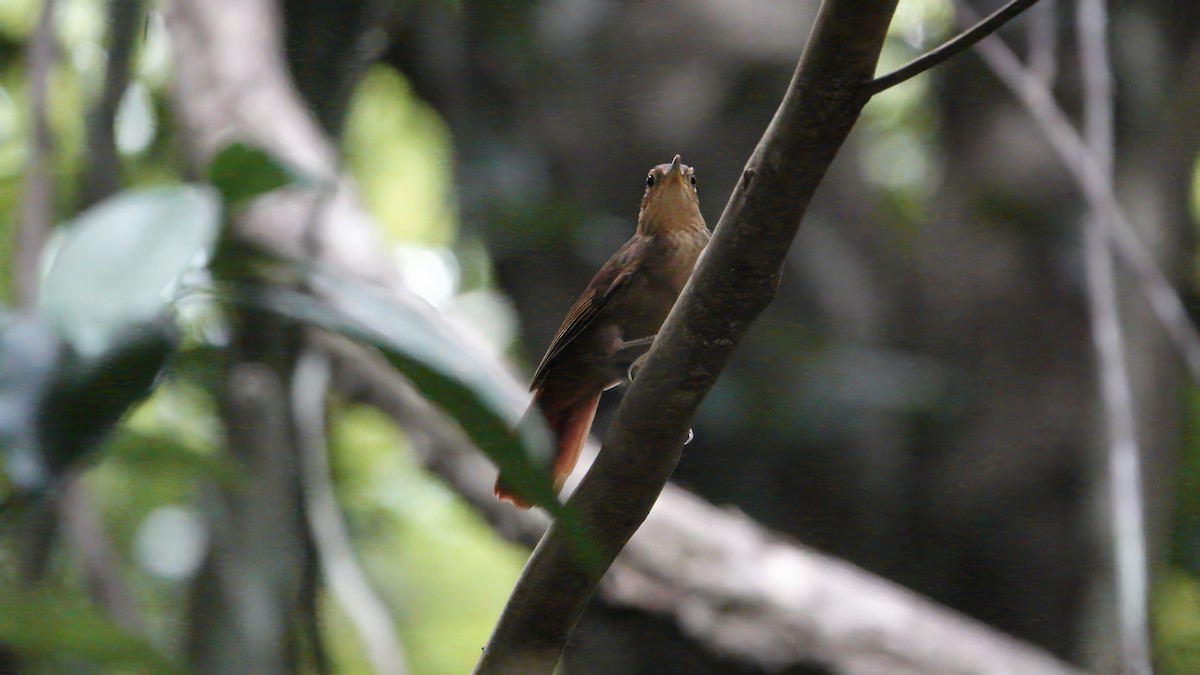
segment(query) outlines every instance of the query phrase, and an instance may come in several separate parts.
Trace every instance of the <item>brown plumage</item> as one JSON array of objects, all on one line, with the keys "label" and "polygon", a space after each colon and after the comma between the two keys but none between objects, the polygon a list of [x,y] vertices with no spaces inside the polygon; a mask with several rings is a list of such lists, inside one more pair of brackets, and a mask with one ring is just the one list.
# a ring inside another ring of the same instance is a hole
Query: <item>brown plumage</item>
[{"label": "brown plumage", "polygon": [[[558,492],[574,467],[588,435],[602,392],[620,382],[612,377],[611,360],[625,342],[656,334],[688,279],[710,235],[699,209],[693,168],[681,164],[678,154],[671,163],[657,166],[648,173],[635,235],[605,263],[569,312],[533,376],[531,390],[535,397],[526,417],[536,408],[545,418],[558,443],[552,470],[554,488]],[[524,509],[529,507],[507,489],[501,476],[495,486],[496,496]]]}]

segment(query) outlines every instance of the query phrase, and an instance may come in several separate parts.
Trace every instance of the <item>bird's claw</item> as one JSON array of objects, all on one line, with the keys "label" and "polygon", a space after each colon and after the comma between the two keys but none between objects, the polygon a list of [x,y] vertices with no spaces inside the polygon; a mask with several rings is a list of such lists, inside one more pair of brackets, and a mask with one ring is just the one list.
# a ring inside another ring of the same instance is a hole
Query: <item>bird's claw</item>
[{"label": "bird's claw", "polygon": [[630,383],[634,381],[644,362],[648,354],[643,354],[633,361],[630,365],[627,372],[627,378]]},{"label": "bird's claw", "polygon": [[624,378],[630,383],[635,378],[645,357],[653,343],[655,335],[640,338],[624,342],[612,357],[607,366],[614,379]]}]

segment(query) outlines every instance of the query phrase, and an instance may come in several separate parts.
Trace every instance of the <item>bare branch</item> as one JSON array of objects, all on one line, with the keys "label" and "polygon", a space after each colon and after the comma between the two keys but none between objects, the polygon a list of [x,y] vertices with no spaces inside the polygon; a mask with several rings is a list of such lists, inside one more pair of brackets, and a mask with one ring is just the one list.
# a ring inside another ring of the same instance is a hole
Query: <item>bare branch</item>
[{"label": "bare branch", "polygon": [[325,444],[325,399],[329,378],[329,356],[319,351],[309,348],[301,356],[296,365],[293,387],[293,405],[310,532],[321,564],[334,595],[362,637],[368,657],[376,673],[387,675],[402,675],[407,672],[403,650],[397,639],[394,624],[385,604],[373,590],[365,573],[357,562],[349,536],[333,491]]},{"label": "bare branch", "polygon": [[[1090,208],[1108,214],[1104,220],[1119,256],[1136,278],[1139,289],[1147,299],[1156,317],[1181,355],[1194,380],[1200,381],[1200,335],[1192,322],[1178,293],[1159,268],[1116,199],[1112,183],[1100,169],[1092,154],[1055,100],[1048,88],[1022,65],[1018,58],[1006,44],[999,40],[989,40],[976,45],[976,49],[992,71],[1024,105],[1048,139],[1050,144],[1081,189]],[[966,21],[974,20],[974,13],[960,7]]]},{"label": "bare branch", "polygon": [[31,145],[26,169],[27,179],[15,260],[16,301],[19,306],[30,307],[36,301],[41,251],[54,220],[54,180],[52,166],[53,138],[50,126],[47,97],[50,77],[57,50],[54,34],[54,17],[57,4],[56,0],[45,0],[27,51],[28,92],[31,114]]},{"label": "bare branch", "polygon": [[84,175],[80,207],[85,208],[119,190],[119,162],[116,145],[115,122],[120,103],[129,83],[130,67],[139,32],[142,4],[141,0],[109,0],[107,23],[109,38],[105,78],[100,97],[87,116],[87,132]]},{"label": "bare branch", "polygon": [[233,366],[220,404],[230,452],[256,482],[252,489],[227,488],[211,495],[208,503],[214,535],[209,563],[197,587],[190,638],[190,659],[197,672],[252,672],[270,674],[289,672],[286,644],[298,605],[304,553],[298,535],[302,530],[294,457],[291,451],[288,403],[281,380],[269,366],[244,361]]},{"label": "bare branch", "polygon": [[[1084,224],[1085,258],[1093,342],[1096,350],[1103,405],[1107,425],[1108,491],[1107,503],[1110,510],[1120,648],[1124,673],[1150,674],[1147,606],[1148,591],[1144,504],[1141,492],[1141,468],[1130,382],[1111,247],[1109,213],[1092,207]],[[1106,34],[1107,12],[1105,0],[1077,0],[1077,21],[1084,96],[1084,130],[1088,147],[1110,185],[1113,181],[1114,128],[1113,89]]]},{"label": "bare branch", "polygon": [[599,552],[583,559],[565,530],[556,522],[534,551],[475,670],[480,673],[551,672],[602,575],[649,512],[675,466],[693,415],[749,326],[774,296],[783,260],[816,188],[867,99],[863,89],[874,71],[895,5],[895,1],[827,0],[822,4],[797,71],[780,107],[746,167],[692,279],[669,316],[609,430],[605,449],[568,502]]},{"label": "bare branch", "polygon": [[1059,41],[1058,36],[1057,11],[1058,0],[1043,0],[1028,12],[1028,38],[1029,44],[1028,57],[1029,69],[1048,89],[1053,89],[1058,69],[1058,58],[1057,53]]},{"label": "bare branch", "polygon": [[1037,2],[1039,0],[1010,0],[1009,3],[975,25],[939,47],[913,60],[896,70],[873,80],[866,88],[870,94],[874,95],[908,80],[948,60],[954,56],[968,49],[993,33]]}]

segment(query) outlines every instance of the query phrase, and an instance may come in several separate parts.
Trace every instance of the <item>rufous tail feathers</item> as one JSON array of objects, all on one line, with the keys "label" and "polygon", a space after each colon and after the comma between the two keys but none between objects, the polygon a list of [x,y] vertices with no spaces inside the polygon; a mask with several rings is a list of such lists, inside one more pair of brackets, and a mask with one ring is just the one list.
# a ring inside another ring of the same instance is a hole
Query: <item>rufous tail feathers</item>
[{"label": "rufous tail feathers", "polygon": [[[546,415],[547,422],[556,439],[556,454],[551,468],[554,493],[559,492],[576,465],[591,428],[602,392],[598,391],[582,399],[568,408]],[[510,502],[518,508],[529,509],[530,505],[515,495],[505,484],[503,476],[498,476],[494,490],[497,499]],[[526,416],[534,414],[539,402],[536,397]]]}]

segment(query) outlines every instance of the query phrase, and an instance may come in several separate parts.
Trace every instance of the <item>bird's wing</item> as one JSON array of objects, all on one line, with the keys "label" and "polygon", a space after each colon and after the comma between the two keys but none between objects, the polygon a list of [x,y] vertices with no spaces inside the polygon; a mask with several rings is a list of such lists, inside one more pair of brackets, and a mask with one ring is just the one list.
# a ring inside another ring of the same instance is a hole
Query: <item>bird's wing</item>
[{"label": "bird's wing", "polygon": [[595,275],[584,292],[572,307],[551,343],[532,379],[531,390],[536,390],[541,386],[551,365],[557,356],[597,318],[605,305],[636,273],[638,268],[639,236],[635,236],[613,255]]}]

